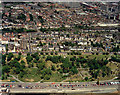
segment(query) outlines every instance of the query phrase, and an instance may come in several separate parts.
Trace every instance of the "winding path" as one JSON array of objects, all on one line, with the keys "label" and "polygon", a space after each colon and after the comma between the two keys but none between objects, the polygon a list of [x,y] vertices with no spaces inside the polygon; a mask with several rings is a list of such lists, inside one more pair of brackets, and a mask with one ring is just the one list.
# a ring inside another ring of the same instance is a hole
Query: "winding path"
[{"label": "winding path", "polygon": [[16,80],[21,83],[24,83],[22,81],[17,78],[13,75],[9,75],[11,76]]}]

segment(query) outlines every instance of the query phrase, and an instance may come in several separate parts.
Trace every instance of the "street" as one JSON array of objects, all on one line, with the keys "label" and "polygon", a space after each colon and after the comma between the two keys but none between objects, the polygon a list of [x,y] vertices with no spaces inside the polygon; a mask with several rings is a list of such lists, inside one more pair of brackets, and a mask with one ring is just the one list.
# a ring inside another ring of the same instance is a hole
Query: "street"
[{"label": "street", "polygon": [[15,82],[15,83],[10,82],[6,83],[1,83],[1,89],[5,88],[9,89],[9,92],[12,93],[78,93],[82,92],[87,93],[93,92],[91,93],[107,93],[114,92],[119,90],[120,83],[119,81],[115,81],[113,82],[102,82],[98,85],[94,82],[84,82],[68,83],[70,82],[66,83],[68,82],[56,83],[53,82],[49,83],[51,82],[47,83],[48,82],[44,83],[19,83]]}]

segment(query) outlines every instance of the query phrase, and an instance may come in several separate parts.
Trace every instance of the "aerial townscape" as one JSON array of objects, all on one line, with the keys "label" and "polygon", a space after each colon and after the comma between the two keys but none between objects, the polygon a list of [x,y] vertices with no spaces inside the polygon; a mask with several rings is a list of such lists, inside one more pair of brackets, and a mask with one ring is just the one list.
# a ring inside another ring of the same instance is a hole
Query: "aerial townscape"
[{"label": "aerial townscape", "polygon": [[[89,86],[104,85],[110,85],[115,84],[110,82],[106,83],[100,83],[100,81],[106,81],[104,80],[110,81],[119,80],[120,72],[120,11],[120,2],[4,2],[0,4],[1,21],[0,19],[1,24],[0,29],[1,29],[0,38],[0,50],[1,56],[0,64],[2,68],[0,68],[1,72],[1,81],[4,82],[18,82],[22,83],[27,82],[35,82],[39,83],[50,82],[58,82],[58,85],[52,84],[52,86],[45,84],[43,88],[54,88],[58,87],[64,88],[64,85],[62,84],[59,86],[59,82],[68,82],[70,83],[75,82],[75,88],[77,88],[77,82],[84,82],[88,86],[87,82],[98,82],[95,84],[89,84]],[[26,86],[26,89],[31,88],[35,88],[31,83],[31,87]],[[23,85],[18,85],[18,89],[20,87],[22,88]],[[74,90],[74,85],[70,87]],[[79,85],[80,87],[84,87],[85,85]],[[4,87],[3,83],[0,87]],[[15,86],[18,84],[16,83]]]}]

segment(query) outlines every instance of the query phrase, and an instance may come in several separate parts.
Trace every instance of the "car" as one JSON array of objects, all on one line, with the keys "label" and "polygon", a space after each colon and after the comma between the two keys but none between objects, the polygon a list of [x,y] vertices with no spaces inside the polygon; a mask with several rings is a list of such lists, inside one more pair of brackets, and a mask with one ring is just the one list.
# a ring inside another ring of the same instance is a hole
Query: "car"
[{"label": "car", "polygon": [[119,84],[119,82],[114,82],[114,84]]},{"label": "car", "polygon": [[104,85],[104,83],[100,83],[100,85]]},{"label": "car", "polygon": [[106,84],[111,85],[111,83],[109,82]]},{"label": "car", "polygon": [[18,85],[18,87],[23,87],[20,85]]},{"label": "car", "polygon": [[73,87],[72,90],[75,90]]},{"label": "car", "polygon": [[93,86],[96,86],[98,84],[93,84]]},{"label": "car", "polygon": [[1,87],[4,87],[4,84],[2,84]]},{"label": "car", "polygon": [[76,85],[79,87],[81,85]]},{"label": "car", "polygon": [[27,89],[30,87],[26,86],[26,90]]},{"label": "car", "polygon": [[62,86],[62,84],[59,85]]},{"label": "car", "polygon": [[104,85],[107,85],[106,81],[105,83],[104,81]]},{"label": "car", "polygon": [[1,88],[1,92],[6,92],[7,90],[7,88]]},{"label": "car", "polygon": [[6,87],[9,87],[8,83],[7,85],[6,83]]},{"label": "car", "polygon": [[8,89],[5,91],[8,93],[11,91]]}]

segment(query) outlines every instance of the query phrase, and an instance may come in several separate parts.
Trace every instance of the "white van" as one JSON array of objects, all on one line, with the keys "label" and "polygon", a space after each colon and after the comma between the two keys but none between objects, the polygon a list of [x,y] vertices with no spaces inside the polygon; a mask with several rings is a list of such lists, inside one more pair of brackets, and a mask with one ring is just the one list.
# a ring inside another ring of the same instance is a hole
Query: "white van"
[{"label": "white van", "polygon": [[2,88],[1,87],[0,92],[4,92],[2,93],[6,92],[4,93],[9,93],[10,90],[6,88]]}]

